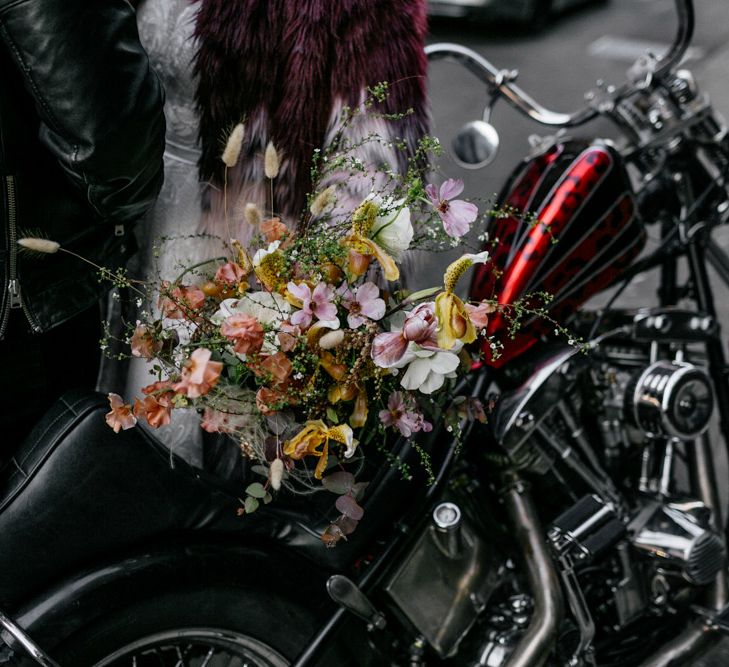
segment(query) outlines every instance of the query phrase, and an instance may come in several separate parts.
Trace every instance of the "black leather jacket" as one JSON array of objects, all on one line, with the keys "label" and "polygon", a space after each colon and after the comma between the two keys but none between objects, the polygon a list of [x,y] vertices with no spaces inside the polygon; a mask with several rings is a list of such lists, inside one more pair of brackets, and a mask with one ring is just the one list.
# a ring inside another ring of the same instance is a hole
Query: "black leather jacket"
[{"label": "black leather jacket", "polygon": [[133,249],[130,223],[139,218],[153,202],[161,187],[164,141],[163,90],[139,41],[134,11],[126,0],[0,0],[0,170],[1,184],[0,277],[3,282],[0,303],[0,338],[5,331],[11,308],[22,308],[33,330],[45,332],[92,305],[109,286],[100,283],[95,268],[65,253],[35,257],[18,251],[16,239],[23,236],[43,236],[105,267],[119,266]]}]

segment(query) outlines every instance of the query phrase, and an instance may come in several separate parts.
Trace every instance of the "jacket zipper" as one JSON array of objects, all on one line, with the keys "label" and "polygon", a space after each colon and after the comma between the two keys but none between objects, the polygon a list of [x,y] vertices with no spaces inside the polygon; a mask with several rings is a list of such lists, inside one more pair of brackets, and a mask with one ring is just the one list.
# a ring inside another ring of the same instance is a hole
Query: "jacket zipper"
[{"label": "jacket zipper", "polygon": [[4,180],[8,219],[8,239],[9,243],[8,254],[8,282],[7,286],[8,297],[0,323],[0,339],[4,336],[7,326],[11,309],[22,309],[32,329],[38,331],[38,326],[22,299],[20,282],[17,273],[17,207],[14,175],[5,175]]}]

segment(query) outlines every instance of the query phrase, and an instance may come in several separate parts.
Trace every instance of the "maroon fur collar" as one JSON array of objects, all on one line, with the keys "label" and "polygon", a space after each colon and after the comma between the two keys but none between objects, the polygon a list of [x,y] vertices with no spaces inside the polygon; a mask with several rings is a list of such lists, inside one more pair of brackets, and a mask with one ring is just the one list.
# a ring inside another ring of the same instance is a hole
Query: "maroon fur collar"
[{"label": "maroon fur collar", "polygon": [[[389,81],[391,93],[383,107],[385,112],[401,112],[412,107],[416,113],[399,122],[398,136],[419,136],[426,125],[425,77],[427,64],[423,49],[426,27],[425,0],[200,0],[195,32],[199,44],[195,65],[202,151],[200,169],[203,180],[222,183],[223,165],[220,159],[227,133],[240,120],[256,117],[263,109],[268,124],[267,133],[281,153],[289,160],[289,193],[296,200],[279,206],[300,206],[310,188],[309,171],[312,149],[322,146],[334,103],[341,98],[351,105],[357,104],[363,89],[382,81]],[[251,144],[244,149],[247,155],[259,154],[263,147]]]}]

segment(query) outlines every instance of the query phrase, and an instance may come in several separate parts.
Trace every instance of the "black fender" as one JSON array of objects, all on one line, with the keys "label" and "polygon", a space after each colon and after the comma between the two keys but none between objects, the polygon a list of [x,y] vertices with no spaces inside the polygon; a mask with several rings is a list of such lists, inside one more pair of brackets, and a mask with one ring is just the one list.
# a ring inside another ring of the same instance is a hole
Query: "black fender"
[{"label": "black fender", "polygon": [[180,590],[207,592],[213,596],[216,590],[240,591],[242,596],[253,589],[264,590],[306,601],[306,606],[318,620],[334,611],[334,604],[326,597],[324,584],[329,573],[310,564],[306,559],[296,558],[293,552],[277,548],[275,544],[241,544],[239,535],[236,541],[229,539],[186,544],[182,539],[165,545],[151,546],[85,570],[57,584],[23,604],[13,615],[14,619],[41,648],[53,657],[53,649],[84,628],[112,612],[129,607],[140,600]]}]

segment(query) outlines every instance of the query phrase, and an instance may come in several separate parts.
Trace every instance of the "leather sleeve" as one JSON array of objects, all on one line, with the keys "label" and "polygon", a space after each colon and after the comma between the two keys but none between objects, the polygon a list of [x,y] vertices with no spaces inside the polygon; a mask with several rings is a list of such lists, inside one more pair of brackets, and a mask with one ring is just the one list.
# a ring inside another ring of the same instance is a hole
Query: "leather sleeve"
[{"label": "leather sleeve", "polygon": [[75,185],[85,193],[91,207],[101,219],[120,223],[137,219],[153,203],[161,186],[165,127],[163,109],[163,90],[139,41],[134,10],[126,0],[0,0],[0,36],[23,75],[26,88],[33,97],[41,120],[40,139],[58,160]]}]

